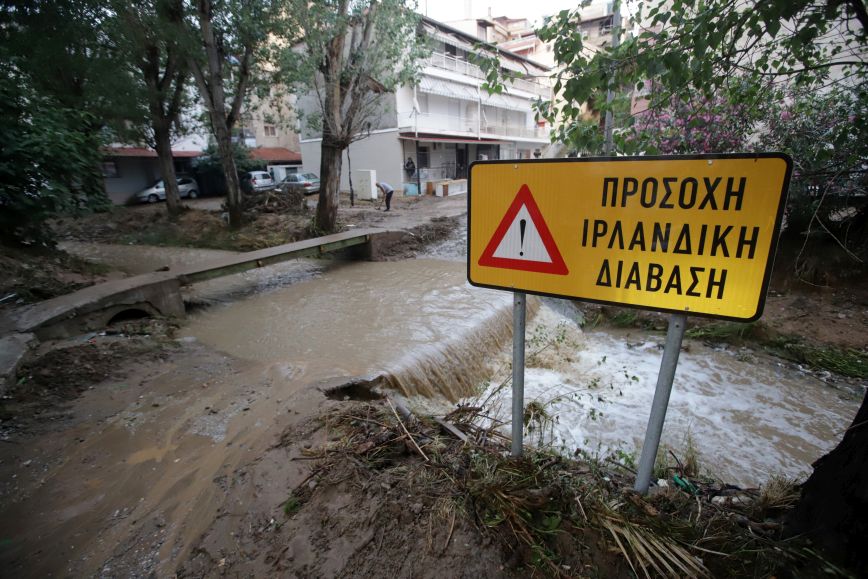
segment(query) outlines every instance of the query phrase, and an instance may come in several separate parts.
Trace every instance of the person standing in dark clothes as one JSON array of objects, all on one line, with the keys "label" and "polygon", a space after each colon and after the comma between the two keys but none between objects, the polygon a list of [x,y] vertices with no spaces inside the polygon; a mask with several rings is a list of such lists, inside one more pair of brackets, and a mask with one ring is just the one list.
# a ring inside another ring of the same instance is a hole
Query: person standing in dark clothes
[{"label": "person standing in dark clothes", "polygon": [[407,174],[408,179],[414,176],[416,170],[416,166],[412,158],[408,157],[404,165],[404,168]]},{"label": "person standing in dark clothes", "polygon": [[385,211],[390,211],[391,199],[395,190],[387,183],[383,182],[377,182],[376,185],[379,190],[384,194],[385,203],[386,207]]}]

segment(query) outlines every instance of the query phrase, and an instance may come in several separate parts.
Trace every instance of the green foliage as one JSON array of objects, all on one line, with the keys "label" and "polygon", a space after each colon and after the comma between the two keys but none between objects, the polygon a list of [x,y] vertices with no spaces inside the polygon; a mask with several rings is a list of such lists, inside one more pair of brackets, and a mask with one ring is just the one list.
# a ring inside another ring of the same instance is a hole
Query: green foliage
[{"label": "green foliage", "polygon": [[420,21],[415,2],[406,0],[361,0],[334,2],[308,2],[304,0],[288,0],[290,28],[303,32],[294,44],[285,47],[281,56],[281,78],[293,86],[297,94],[316,100],[315,111],[308,114],[312,127],[330,136],[343,147],[375,128],[382,110],[381,95],[394,91],[399,86],[417,81],[421,68],[421,58],[429,53],[424,36],[416,32]]},{"label": "green foliage", "polygon": [[[277,81],[275,54],[298,32],[285,20],[289,9],[287,2],[280,0],[202,0],[183,4],[186,12],[176,24],[181,31],[177,39],[184,40],[182,48],[206,111],[222,162],[223,171],[227,187],[227,204],[230,228],[238,229],[243,221],[242,194],[232,151],[232,132],[242,115],[242,107],[247,112],[266,102],[270,104],[275,116],[281,112],[284,103],[285,85]],[[258,97],[252,101],[247,98],[252,94]]]},{"label": "green foliage", "polygon": [[629,309],[621,309],[611,318],[610,322],[614,327],[623,328],[635,327],[639,324],[640,316],[639,312],[637,310]]},{"label": "green foliage", "polygon": [[283,505],[283,512],[286,517],[290,517],[299,511],[302,505],[301,500],[293,495],[290,495]]},{"label": "green foliage", "polygon": [[128,119],[141,119],[142,109],[139,102],[130,97],[132,82],[102,25],[105,20],[105,3],[101,0],[12,0],[4,3],[0,15],[0,97],[2,104],[0,166],[0,222],[3,242],[22,244],[51,243],[51,234],[44,225],[45,219],[57,213],[101,208],[107,205],[99,165],[101,158],[100,147],[105,144],[110,133],[123,134]]},{"label": "green foliage", "polygon": [[756,329],[756,323],[722,322],[712,322],[688,329],[685,333],[686,337],[696,339],[708,340],[718,342],[737,342],[751,335]]},{"label": "green foliage", "polygon": [[[237,142],[232,143],[232,152],[236,167],[239,172],[243,172],[261,169],[262,163],[252,158],[250,148],[246,147],[243,143]],[[195,160],[195,167],[198,172],[222,172],[222,167],[217,149],[213,143],[209,143],[203,152],[203,155]]]},{"label": "green foliage", "polygon": [[846,376],[863,379],[868,378],[868,354],[858,350],[840,347],[815,346],[807,343],[800,338],[783,336],[771,341],[767,344],[767,348],[781,357],[819,369],[831,371]]},{"label": "green foliage", "polygon": [[774,149],[789,153],[794,161],[794,169],[790,187],[787,218],[789,232],[802,236],[812,231],[821,235],[833,235],[855,260],[868,261],[868,238],[866,234],[865,214],[868,189],[868,92],[837,87],[822,91],[808,87],[789,91],[787,98],[771,107],[757,144],[758,149]]},{"label": "green foliage", "polygon": [[388,100],[382,97],[401,85],[416,82],[421,68],[420,58],[428,51],[423,35],[418,31],[420,16],[415,12],[416,0],[339,0],[335,2],[309,2],[305,0],[288,0],[290,29],[300,31],[298,42],[285,46],[281,62],[281,75],[319,114],[310,115],[323,136],[320,175],[322,184],[317,211],[317,227],[327,232],[336,229],[342,152],[353,142],[367,137],[379,125],[380,117],[389,105]]},{"label": "green foliage", "polygon": [[90,207],[104,207],[107,203],[103,190],[89,188],[85,185],[100,180],[99,168],[101,133],[85,132],[81,128],[95,122],[89,113],[65,108],[52,98],[38,94],[29,86],[27,80],[8,59],[0,59],[0,239],[3,243],[29,245],[51,243],[51,235],[44,221],[59,212],[77,211]]},{"label": "green foliage", "polygon": [[[640,4],[633,21],[639,25],[635,37],[628,30],[617,49],[595,52],[587,51],[580,32],[581,9],[562,11],[548,20],[538,34],[543,41],[554,41],[554,56],[560,69],[555,79],[555,90],[565,102],[561,107],[543,107],[539,113],[552,123],[579,124],[583,118],[582,103],[591,103],[596,110],[604,112],[612,106],[605,104],[604,93],[610,85],[622,91],[652,80],[654,91],[649,108],[657,109],[671,105],[673,99],[724,99],[753,109],[770,100],[769,85],[787,81],[797,86],[808,86],[827,81],[834,70],[833,83],[850,88],[858,87],[865,77],[865,63],[858,55],[866,40],[866,22],[855,22],[859,13],[850,9],[848,2],[825,3],[818,0],[796,0],[792,2],[763,2],[733,3],[727,0],[651,0]],[[630,117],[621,117],[621,127],[630,125]]]},{"label": "green foliage", "polygon": [[95,130],[107,128],[120,137],[125,136],[131,119],[135,125],[146,118],[146,107],[134,95],[136,89],[134,79],[128,74],[127,61],[110,34],[107,15],[111,13],[108,0],[7,0],[0,11],[0,36],[7,57],[13,59],[16,72],[36,94],[50,98],[58,108],[88,114],[88,126]]}]

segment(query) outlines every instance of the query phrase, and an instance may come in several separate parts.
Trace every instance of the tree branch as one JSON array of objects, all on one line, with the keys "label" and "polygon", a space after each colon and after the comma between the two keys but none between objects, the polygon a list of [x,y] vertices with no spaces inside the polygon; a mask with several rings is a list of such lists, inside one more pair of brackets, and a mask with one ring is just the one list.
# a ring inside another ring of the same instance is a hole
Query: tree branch
[{"label": "tree branch", "polygon": [[240,116],[240,112],[244,99],[250,75],[250,64],[254,50],[253,42],[248,40],[239,68],[239,78],[230,111],[227,116],[226,123],[229,129],[231,129]]},{"label": "tree branch", "polygon": [[847,0],[847,3],[853,10],[863,29],[862,31],[863,37],[868,29],[868,11],[863,1],[864,0]]}]

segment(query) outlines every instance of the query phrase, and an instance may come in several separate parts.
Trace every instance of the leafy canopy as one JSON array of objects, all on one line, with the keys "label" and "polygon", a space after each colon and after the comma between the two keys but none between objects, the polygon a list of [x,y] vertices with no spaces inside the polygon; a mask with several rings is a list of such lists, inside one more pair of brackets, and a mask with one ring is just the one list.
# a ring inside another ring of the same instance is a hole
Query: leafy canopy
[{"label": "leafy canopy", "polygon": [[866,72],[866,31],[868,20],[862,0],[652,0],[635,5],[632,28],[625,30],[618,48],[593,52],[586,50],[581,28],[581,8],[562,11],[550,19],[538,33],[543,41],[553,41],[555,58],[560,68],[555,79],[555,92],[561,98],[540,107],[540,114],[555,125],[579,123],[585,113],[580,105],[591,102],[598,111],[606,111],[605,90],[611,86],[618,90],[641,89],[647,79],[653,82],[652,109],[670,106],[674,97],[687,101],[698,96],[705,99],[724,99],[755,108],[779,96],[769,92],[791,85],[812,87],[834,85],[854,89],[864,83]]}]

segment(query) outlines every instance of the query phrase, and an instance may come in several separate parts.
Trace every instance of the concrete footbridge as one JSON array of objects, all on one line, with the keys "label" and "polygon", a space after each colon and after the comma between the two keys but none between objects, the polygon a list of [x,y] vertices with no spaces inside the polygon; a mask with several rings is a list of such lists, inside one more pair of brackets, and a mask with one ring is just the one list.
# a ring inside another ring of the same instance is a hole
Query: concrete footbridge
[{"label": "concrete footbridge", "polygon": [[[35,341],[58,339],[104,328],[111,320],[120,314],[133,310],[152,316],[181,318],[186,314],[180,290],[183,286],[303,257],[318,257],[333,254],[352,259],[376,259],[383,249],[405,236],[406,232],[374,228],[353,230],[221,258],[172,270],[149,273],[103,283],[11,311],[0,317],[0,372],[13,371],[21,357]],[[0,376],[0,391],[3,386]]]}]

